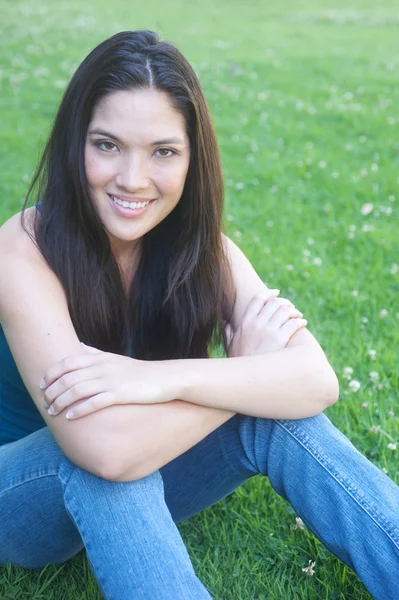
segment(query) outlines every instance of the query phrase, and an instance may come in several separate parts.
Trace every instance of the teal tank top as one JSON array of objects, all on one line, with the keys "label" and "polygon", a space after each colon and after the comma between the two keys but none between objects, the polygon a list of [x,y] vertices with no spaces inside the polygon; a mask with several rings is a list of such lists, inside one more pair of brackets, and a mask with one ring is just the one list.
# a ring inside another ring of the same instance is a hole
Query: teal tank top
[{"label": "teal tank top", "polygon": [[41,416],[23,382],[20,375],[2,329],[0,325],[0,445],[17,440],[47,425]]}]

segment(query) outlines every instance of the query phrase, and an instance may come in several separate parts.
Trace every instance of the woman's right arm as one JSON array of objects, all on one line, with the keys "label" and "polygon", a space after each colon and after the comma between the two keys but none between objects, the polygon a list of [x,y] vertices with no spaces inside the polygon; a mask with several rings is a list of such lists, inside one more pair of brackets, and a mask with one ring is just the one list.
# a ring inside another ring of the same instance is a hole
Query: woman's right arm
[{"label": "woman's right arm", "polygon": [[124,481],[138,479],[156,470],[187,450],[233,416],[232,412],[199,406],[177,400],[166,404],[112,406],[75,421],[68,420],[63,413],[56,417],[50,417],[45,409],[43,391],[39,388],[40,379],[50,366],[68,356],[84,352],[71,321],[64,292],[59,281],[20,224],[20,216],[16,215],[0,228],[0,321],[22,378],[32,398],[59,445],[70,460],[82,468],[106,479]]}]

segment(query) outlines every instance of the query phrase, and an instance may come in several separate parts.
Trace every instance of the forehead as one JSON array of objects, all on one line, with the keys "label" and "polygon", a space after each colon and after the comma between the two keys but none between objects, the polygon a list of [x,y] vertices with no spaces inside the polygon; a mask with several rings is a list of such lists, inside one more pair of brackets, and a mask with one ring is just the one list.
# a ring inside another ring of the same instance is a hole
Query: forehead
[{"label": "forehead", "polygon": [[90,124],[91,128],[100,126],[120,137],[127,137],[131,134],[145,138],[157,137],[161,136],[172,137],[177,134],[181,136],[186,136],[186,125],[184,117],[174,107],[167,93],[152,89],[144,89],[142,90],[127,90],[111,93],[101,99],[95,107]]}]

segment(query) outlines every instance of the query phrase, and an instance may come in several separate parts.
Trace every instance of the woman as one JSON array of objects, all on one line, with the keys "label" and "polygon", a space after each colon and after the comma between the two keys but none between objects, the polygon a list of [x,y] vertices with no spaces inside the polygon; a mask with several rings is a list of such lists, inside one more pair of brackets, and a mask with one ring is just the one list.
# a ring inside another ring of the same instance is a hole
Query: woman
[{"label": "woman", "polygon": [[[301,313],[275,290],[268,290],[238,248],[220,233],[223,190],[218,150],[206,103],[195,74],[178,50],[149,31],[120,33],[99,45],[82,63],[69,84],[28,197],[37,189],[37,205],[10,219],[0,230],[1,413],[0,484],[0,561],[35,569],[66,560],[84,547],[105,599],[203,599],[211,597],[195,574],[175,524],[219,500],[256,473],[267,475],[277,492],[290,501],[296,511],[327,547],[358,572],[375,599],[394,599],[399,578],[398,487],[356,451],[320,412],[338,398],[337,380],[321,348],[307,330]],[[208,359],[208,346],[223,335],[228,358]]]}]

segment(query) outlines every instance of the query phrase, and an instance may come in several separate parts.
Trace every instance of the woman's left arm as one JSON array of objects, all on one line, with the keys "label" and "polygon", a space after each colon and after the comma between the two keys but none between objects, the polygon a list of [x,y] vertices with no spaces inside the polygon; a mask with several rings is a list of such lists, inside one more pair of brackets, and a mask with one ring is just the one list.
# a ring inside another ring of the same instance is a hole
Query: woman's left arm
[{"label": "woman's left arm", "polygon": [[[339,390],[337,378],[322,349],[316,340],[307,329],[302,328],[293,335],[285,348],[254,356],[244,356],[227,359],[195,360],[179,361],[183,388],[181,398],[192,403],[227,409],[240,413],[268,418],[284,418],[291,419],[308,417],[319,413],[338,400]],[[244,335],[240,328],[246,308],[255,295],[265,293],[266,287],[240,249],[228,238],[224,237],[226,251],[230,261],[232,273],[236,288],[236,297],[231,321],[232,335]]]}]

